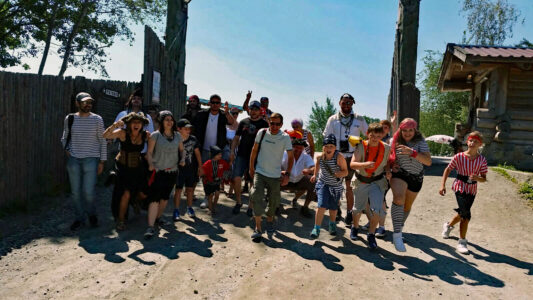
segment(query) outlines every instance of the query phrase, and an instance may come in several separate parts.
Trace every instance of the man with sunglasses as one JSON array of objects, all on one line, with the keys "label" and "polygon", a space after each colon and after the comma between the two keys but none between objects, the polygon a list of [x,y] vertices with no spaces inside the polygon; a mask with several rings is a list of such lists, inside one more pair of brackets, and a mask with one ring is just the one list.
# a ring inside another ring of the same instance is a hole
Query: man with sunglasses
[{"label": "man with sunglasses", "polygon": [[[260,104],[258,101],[252,101],[249,106],[249,117],[240,121],[234,138],[231,144],[230,157],[229,161],[231,166],[233,163],[233,170],[232,175],[234,187],[236,204],[233,210],[233,214],[238,214],[242,205],[241,197],[242,193],[241,185],[243,176],[248,172],[250,157],[256,136],[258,131],[263,128],[268,128],[269,124],[261,117]],[[249,203],[247,213],[251,218],[252,214],[251,203]],[[237,153],[235,156],[235,149],[237,149]]]},{"label": "man with sunglasses", "polygon": [[[287,183],[293,166],[294,160],[291,141],[289,135],[281,130],[283,123],[283,116],[278,113],[273,113],[269,119],[269,129],[262,129],[257,133],[250,158],[249,165],[249,173],[253,180],[253,189],[250,199],[253,204],[253,211],[255,222],[255,227],[254,232],[251,237],[253,241],[258,242],[262,239],[262,225],[261,227],[262,216],[265,212],[265,205],[264,200],[266,187],[268,194],[268,206],[266,228],[267,233],[274,233],[274,227],[273,220],[277,206],[279,206],[281,197],[280,188],[282,182]],[[285,173],[281,173],[282,158],[285,151],[287,151],[288,161]]]},{"label": "man with sunglasses", "polygon": [[[98,225],[94,200],[95,196],[95,187],[98,175],[102,173],[107,156],[107,143],[103,137],[104,125],[102,117],[91,112],[94,100],[89,93],[82,92],[76,95],[76,105],[78,108],[78,112],[67,116],[64,122],[64,130],[61,140],[67,156],[67,169],[71,188],[72,198],[75,207],[76,215],[76,219],[69,228],[74,231],[77,230],[85,223],[86,212],[88,214],[90,223],[93,227]],[[82,196],[85,201],[85,206],[82,202]]]},{"label": "man with sunglasses", "polygon": [[202,150],[202,163],[210,159],[210,147],[216,145],[222,150],[226,144],[226,125],[232,125],[234,122],[234,118],[230,113],[228,101],[225,103],[224,110],[221,109],[221,97],[216,94],[210,96],[209,109],[198,112],[194,119],[195,133]]},{"label": "man with sunglasses", "polygon": [[[368,125],[363,117],[355,114],[352,108],[355,103],[354,97],[347,93],[346,93],[341,96],[339,101],[340,111],[329,118],[323,133],[324,136],[331,134],[335,135],[337,144],[337,149],[342,153],[346,160],[347,165],[349,166],[355,149],[348,141],[349,136],[364,136],[368,129]],[[353,191],[351,185],[351,180],[354,175],[354,170],[348,167],[348,174],[345,178],[346,195],[347,205],[347,213],[345,219],[346,226],[351,226],[352,220],[352,215],[351,211],[353,207],[354,201]],[[339,206],[339,216],[341,215]]]}]

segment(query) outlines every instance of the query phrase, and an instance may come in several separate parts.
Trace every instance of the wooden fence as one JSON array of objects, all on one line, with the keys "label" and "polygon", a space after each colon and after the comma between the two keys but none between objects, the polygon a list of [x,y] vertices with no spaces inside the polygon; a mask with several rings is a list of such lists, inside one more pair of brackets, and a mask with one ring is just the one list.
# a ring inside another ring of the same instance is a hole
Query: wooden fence
[{"label": "wooden fence", "polygon": [[65,116],[75,110],[74,101],[75,95],[81,91],[89,92],[96,101],[93,111],[103,116],[106,127],[113,122],[117,113],[123,109],[125,101],[135,86],[135,83],[128,82],[97,80],[91,80],[83,77],[67,78],[54,76],[0,72],[0,132],[1,136],[0,161],[0,207],[15,202],[24,205],[28,204],[34,196],[45,194],[56,191],[67,182],[64,153],[60,141]]}]

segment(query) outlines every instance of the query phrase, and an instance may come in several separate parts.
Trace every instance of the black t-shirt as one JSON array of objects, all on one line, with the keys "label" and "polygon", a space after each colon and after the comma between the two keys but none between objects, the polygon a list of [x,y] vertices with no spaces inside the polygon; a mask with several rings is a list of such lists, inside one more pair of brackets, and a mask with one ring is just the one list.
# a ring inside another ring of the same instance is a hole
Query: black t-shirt
[{"label": "black t-shirt", "polygon": [[182,168],[189,169],[198,169],[198,164],[195,156],[194,151],[197,147],[199,150],[200,146],[198,140],[195,136],[191,135],[190,134],[188,139],[183,141],[183,144],[186,155],[185,160],[185,166]]},{"label": "black t-shirt", "polygon": [[256,135],[259,129],[269,127],[268,122],[261,118],[253,122],[250,118],[245,118],[239,122],[238,128],[236,132],[236,135],[241,137],[240,142],[238,148],[237,155],[241,157],[248,157],[251,155],[251,151],[253,147]]}]

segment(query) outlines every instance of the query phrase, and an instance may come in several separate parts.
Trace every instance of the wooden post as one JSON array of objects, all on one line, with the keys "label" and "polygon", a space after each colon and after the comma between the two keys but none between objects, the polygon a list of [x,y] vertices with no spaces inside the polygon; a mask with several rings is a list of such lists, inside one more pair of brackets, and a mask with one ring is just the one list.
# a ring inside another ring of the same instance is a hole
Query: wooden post
[{"label": "wooden post", "polygon": [[415,119],[418,123],[420,108],[420,92],[415,86],[416,80],[417,44],[418,34],[419,14],[420,0],[399,0],[399,10],[396,34],[391,81],[391,88],[388,101],[388,116],[392,115],[392,111],[396,110],[398,114],[397,120],[400,121],[408,117]]},{"label": "wooden post", "polygon": [[174,68],[175,74],[172,74],[179,82],[184,83],[185,57],[185,48],[188,13],[188,6],[184,0],[168,0],[166,35],[165,40],[166,49]]}]

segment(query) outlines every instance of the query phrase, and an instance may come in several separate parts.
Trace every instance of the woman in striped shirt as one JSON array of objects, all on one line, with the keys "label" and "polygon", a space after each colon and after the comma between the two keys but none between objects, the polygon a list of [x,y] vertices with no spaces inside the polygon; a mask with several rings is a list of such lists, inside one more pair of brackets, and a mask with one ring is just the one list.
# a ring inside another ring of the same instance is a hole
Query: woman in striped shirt
[{"label": "woman in striped shirt", "polygon": [[486,158],[477,152],[482,145],[482,137],[479,132],[475,131],[469,134],[467,142],[468,149],[466,151],[456,154],[452,159],[450,163],[443,173],[441,187],[439,192],[443,197],[446,193],[445,183],[450,173],[454,168],[457,172],[457,176],[452,185],[452,190],[455,192],[458,208],[454,210],[458,213],[453,217],[451,221],[444,224],[442,234],[443,238],[448,238],[451,231],[457,223],[460,223],[460,238],[457,247],[458,252],[464,254],[468,254],[466,235],[469,222],[471,218],[471,214],[470,210],[477,192],[477,182],[486,182],[487,164]]},{"label": "woman in striped shirt", "polygon": [[391,207],[391,216],[394,230],[393,237],[393,242],[397,251],[406,252],[402,237],[402,232],[404,224],[410,212],[413,203],[422,187],[424,171],[424,166],[431,166],[431,157],[429,148],[424,138],[417,128],[417,123],[414,119],[406,118],[400,123],[399,128],[394,135],[391,145],[392,150],[390,160],[393,166],[392,178],[390,184],[393,195],[393,203]]},{"label": "woman in striped shirt", "polygon": [[317,238],[320,233],[320,227],[326,209],[328,209],[330,218],[329,225],[329,231],[331,235],[336,235],[336,227],[335,220],[340,200],[343,190],[343,179],[348,173],[346,161],[344,157],[340,152],[336,150],[336,139],[334,134],[330,134],[323,139],[323,150],[322,155],[316,158],[314,174],[309,181],[316,184],[316,190],[318,205],[315,221],[315,225],[311,233],[311,238]]}]

